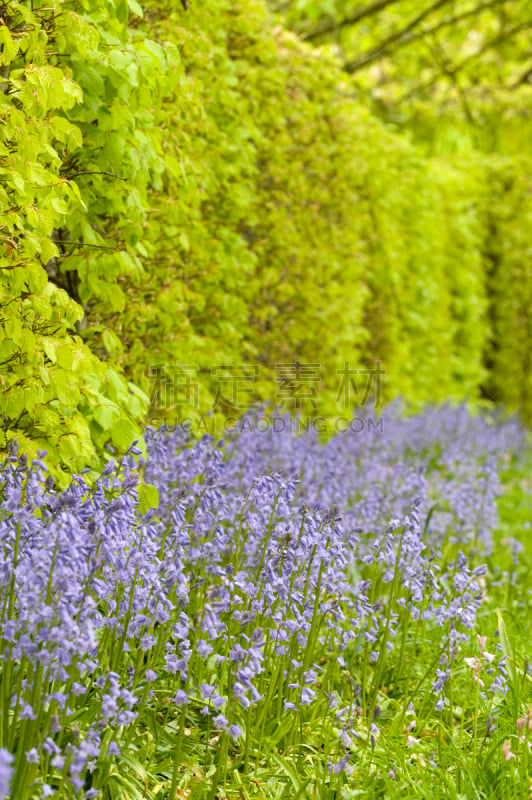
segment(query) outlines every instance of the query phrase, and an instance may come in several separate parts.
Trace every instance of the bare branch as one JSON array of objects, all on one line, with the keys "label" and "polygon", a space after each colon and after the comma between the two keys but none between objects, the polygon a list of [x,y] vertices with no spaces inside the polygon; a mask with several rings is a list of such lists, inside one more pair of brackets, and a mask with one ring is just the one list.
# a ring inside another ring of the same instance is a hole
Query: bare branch
[{"label": "bare branch", "polygon": [[[485,10],[501,5],[505,4],[508,0],[491,0],[481,4],[470,10],[457,15],[451,18],[444,19],[439,23],[431,28],[425,29],[409,37],[404,43],[409,43],[435,34],[445,28],[460,22],[472,16],[477,16]],[[401,42],[399,46],[404,46]]]},{"label": "bare branch", "polygon": [[514,90],[525,84],[532,84],[532,66],[529,66],[523,74],[507,88],[511,90]]},{"label": "bare branch", "polygon": [[[479,58],[487,52],[521,32],[528,29],[532,26],[532,18],[498,35],[490,40],[476,52],[463,59],[463,60],[447,70],[447,76],[451,74],[456,75],[466,67],[470,62]],[[429,89],[437,83],[440,77],[439,74],[424,83],[418,85],[406,93],[400,98],[399,102],[407,101],[418,93]]]},{"label": "bare branch", "polygon": [[450,80],[461,100],[465,116],[469,124],[472,128],[477,125],[470,107],[464,88],[461,86],[449,60],[444,52],[442,47],[435,44],[431,47],[435,61],[439,64],[442,72],[449,77]]},{"label": "bare branch", "polygon": [[85,175],[101,175],[108,176],[124,181],[128,181],[128,178],[126,178],[114,173],[106,171],[96,171],[84,170],[68,175],[69,179],[77,178],[77,177]]},{"label": "bare branch", "polygon": [[348,62],[344,65],[344,69],[348,72],[352,73],[357,71],[372,62],[376,60],[384,54],[390,45],[400,40],[417,27],[425,19],[437,10],[452,1],[450,0],[437,0],[432,5],[425,9],[406,26],[400,30],[395,32],[385,39],[381,43],[352,61]]},{"label": "bare branch", "polygon": [[340,28],[356,24],[361,20],[377,13],[387,7],[402,1],[400,0],[373,0],[375,1],[356,10],[348,17],[342,20],[325,20],[309,31],[299,33],[302,39],[310,41]]},{"label": "bare branch", "polygon": [[114,251],[118,250],[118,246],[109,246],[97,245],[84,242],[77,242],[66,240],[56,239],[55,242],[59,244],[77,247],[77,246],[90,248],[97,249]]},{"label": "bare branch", "polygon": [[[410,31],[410,26],[405,30],[393,49],[392,54],[401,48],[416,41],[433,36],[445,28],[456,24],[468,18],[477,16],[484,11],[506,3],[508,0],[489,0],[489,2],[482,3],[473,9],[443,20],[432,27],[423,29],[417,32]],[[387,39],[386,41],[362,54],[358,59],[361,59],[377,50],[379,51],[376,57],[366,63],[370,63],[385,53],[389,54],[390,51],[387,45],[383,51],[383,44],[387,44]]]}]

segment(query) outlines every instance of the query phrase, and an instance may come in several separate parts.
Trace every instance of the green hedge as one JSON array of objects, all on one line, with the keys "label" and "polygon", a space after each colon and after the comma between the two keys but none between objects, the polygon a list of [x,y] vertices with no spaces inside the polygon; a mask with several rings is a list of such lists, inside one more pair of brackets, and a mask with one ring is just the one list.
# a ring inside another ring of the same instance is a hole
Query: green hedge
[{"label": "green hedge", "polygon": [[[217,389],[211,367],[225,363],[259,365],[253,400],[275,399],[277,362],[320,363],[320,413],[337,414],[338,369],[345,363],[361,368],[380,360],[386,372],[385,394],[421,401],[489,395],[530,412],[530,333],[527,312],[532,282],[527,261],[530,165],[515,161],[421,159],[414,146],[388,130],[353,100],[339,69],[277,26],[260,0],[197,2],[186,13],[179,5],[119,0],[57,2],[7,2],[0,27],[1,68],[0,197],[2,202],[0,449],[15,435],[30,454],[45,448],[60,480],[85,466],[98,470],[110,447],[122,452],[138,436],[155,397],[176,364],[197,367],[199,386],[198,418],[213,407]],[[192,410],[166,400],[151,407],[152,418],[190,416]],[[233,413],[227,404],[218,403],[219,414]]]},{"label": "green hedge", "polygon": [[487,197],[485,221],[486,231],[483,254],[489,299],[490,335],[486,342],[486,361],[489,371],[485,386],[486,397],[513,409],[518,409],[529,422],[532,418],[532,207],[532,161],[529,157],[513,158],[490,158],[486,165],[487,184],[486,191]]}]

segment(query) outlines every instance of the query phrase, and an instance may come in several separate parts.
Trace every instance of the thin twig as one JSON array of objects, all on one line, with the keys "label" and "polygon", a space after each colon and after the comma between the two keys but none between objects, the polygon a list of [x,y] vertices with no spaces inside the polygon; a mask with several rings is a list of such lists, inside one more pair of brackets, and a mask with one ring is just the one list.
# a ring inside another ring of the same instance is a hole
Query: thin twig
[{"label": "thin twig", "polygon": [[301,38],[310,41],[322,35],[336,30],[339,28],[355,24],[366,17],[374,15],[385,8],[396,3],[401,2],[401,0],[373,0],[375,1],[356,10],[352,15],[342,20],[327,20],[321,23],[307,33],[303,32],[300,33]]},{"label": "thin twig", "polygon": [[[385,53],[389,53],[389,45],[395,43],[393,53],[405,46],[434,35],[445,28],[456,24],[472,16],[477,16],[485,10],[504,4],[508,0],[489,0],[465,12],[445,19],[430,27],[414,32],[420,20],[421,14],[401,31],[393,34],[379,44],[367,50],[351,62],[358,69],[371,63]],[[432,11],[434,7],[424,12],[423,16]]]},{"label": "thin twig", "polygon": [[78,177],[84,175],[104,175],[112,177],[124,181],[128,181],[129,179],[118,175],[114,173],[106,171],[92,171],[87,170],[83,171],[79,171],[68,176],[69,179]]},{"label": "thin twig", "polygon": [[424,19],[443,6],[448,4],[451,0],[437,0],[432,5],[425,9],[407,24],[407,26],[398,31],[397,30],[379,44],[357,58],[345,64],[344,69],[348,72],[354,72],[379,58],[387,49],[393,43],[399,41],[411,31],[417,27]]},{"label": "thin twig", "polygon": [[110,247],[112,246],[106,246],[91,244],[83,242],[74,242],[66,240],[61,240],[57,239],[59,240],[54,240],[54,242],[59,244],[76,246],[87,247],[98,249],[111,250],[115,251],[118,250],[118,246]]}]

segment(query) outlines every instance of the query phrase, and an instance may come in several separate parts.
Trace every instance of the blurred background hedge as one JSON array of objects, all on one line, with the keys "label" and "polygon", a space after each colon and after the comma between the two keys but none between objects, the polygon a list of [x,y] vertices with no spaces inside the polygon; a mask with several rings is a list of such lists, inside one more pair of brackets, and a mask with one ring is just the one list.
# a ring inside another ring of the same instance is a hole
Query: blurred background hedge
[{"label": "blurred background hedge", "polygon": [[[195,2],[186,10],[176,3],[103,0],[7,2],[2,6],[0,30],[0,172],[1,233],[0,296],[0,450],[15,436],[30,455],[44,448],[60,482],[85,466],[97,472],[110,451],[122,451],[140,436],[144,421],[203,415],[214,407],[219,415],[235,413],[216,396],[215,365],[256,365],[252,401],[275,398],[277,363],[321,364],[318,414],[338,414],[338,368],[371,368],[378,360],[385,370],[384,394],[417,402],[469,399],[501,403],[529,419],[532,412],[530,359],[532,280],[530,232],[532,159],[526,148],[531,92],[518,42],[497,42],[491,18],[477,17],[479,59],[491,58],[483,93],[468,62],[467,80],[445,58],[439,74],[421,46],[426,25],[439,26],[460,65],[466,32],[445,17],[407,27],[419,15],[412,3],[395,2],[363,29],[341,24],[349,6],[323,11],[317,4],[283,5],[283,17],[260,0]],[[172,382],[177,364],[193,367],[199,386],[195,410],[160,400],[160,387]],[[381,35],[391,39],[399,24],[411,36],[397,55],[390,43],[379,56],[353,71],[353,53],[378,51]],[[502,61],[509,90],[503,93],[496,67]],[[463,3],[462,14],[470,32],[473,4]]]}]

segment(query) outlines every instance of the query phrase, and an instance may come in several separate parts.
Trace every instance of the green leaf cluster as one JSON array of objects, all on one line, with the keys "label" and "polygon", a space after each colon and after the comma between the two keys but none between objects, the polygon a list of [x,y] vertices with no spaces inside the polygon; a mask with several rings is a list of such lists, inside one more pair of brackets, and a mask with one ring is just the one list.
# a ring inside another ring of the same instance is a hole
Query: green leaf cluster
[{"label": "green leaf cluster", "polygon": [[[71,473],[87,466],[97,469],[107,448],[123,451],[139,436],[149,401],[139,388],[130,384],[117,365],[99,358],[88,337],[80,336],[90,316],[90,304],[101,300],[118,312],[126,303],[120,280],[126,274],[142,272],[134,245],[139,242],[146,208],[145,189],[158,172],[158,155],[135,116],[135,107],[144,118],[143,104],[152,88],[148,81],[140,87],[140,78],[147,63],[155,75],[162,55],[155,45],[134,45],[127,27],[127,6],[117,3],[33,3],[31,12],[25,3],[9,2],[3,11],[1,24],[0,147],[1,261],[0,268],[0,449],[14,436],[32,454],[44,448],[61,482]],[[104,339],[106,346],[116,345],[117,337],[111,330]],[[120,170],[127,176],[114,180]]]},{"label": "green leaf cluster", "polygon": [[[530,162],[444,154],[427,157],[409,141],[390,130],[355,99],[339,63],[279,27],[262,0],[218,0],[184,9],[176,4],[117,0],[34,1],[32,6],[8,0],[0,23],[0,451],[15,436],[31,455],[44,448],[60,481],[83,467],[100,468],[110,452],[127,450],[148,418],[200,417],[216,404],[216,383],[212,368],[222,364],[255,364],[259,368],[250,401],[276,400],[276,364],[296,362],[321,364],[320,414],[338,415],[338,370],[348,361],[351,367],[369,367],[379,359],[386,371],[386,397],[402,394],[412,401],[488,396],[531,413],[528,360],[531,334],[526,312],[532,279],[527,269]],[[154,402],[153,370],[169,382],[178,364],[196,369],[199,398],[196,409]],[[234,413],[218,402],[217,414]]]},{"label": "green leaf cluster", "polygon": [[[417,402],[479,396],[486,378],[485,349],[490,335],[485,260],[485,217],[492,201],[484,162],[471,164],[459,156],[423,158],[416,147],[384,126],[353,99],[338,64],[324,61],[294,35],[275,28],[261,1],[194,6],[187,14],[166,7],[150,17],[151,33],[158,39],[174,38],[186,70],[175,90],[163,103],[160,120],[167,166],[162,191],[153,201],[154,237],[161,242],[154,252],[149,283],[143,283],[123,318],[126,346],[121,360],[137,382],[147,388],[146,364],[198,364],[203,411],[212,406],[214,389],[209,367],[216,364],[249,362],[260,365],[260,378],[254,386],[257,400],[276,399],[276,364],[296,361],[321,364],[320,412],[333,415],[344,411],[338,404],[338,370],[347,361],[352,366],[371,366],[378,358],[386,369],[387,397],[401,394]],[[169,406],[170,416],[180,410]]]}]

